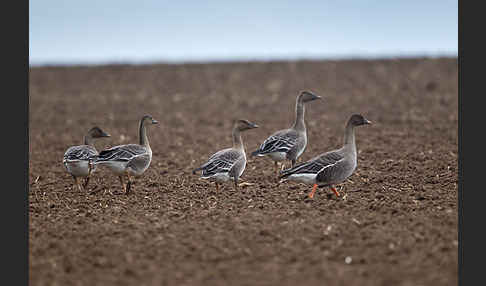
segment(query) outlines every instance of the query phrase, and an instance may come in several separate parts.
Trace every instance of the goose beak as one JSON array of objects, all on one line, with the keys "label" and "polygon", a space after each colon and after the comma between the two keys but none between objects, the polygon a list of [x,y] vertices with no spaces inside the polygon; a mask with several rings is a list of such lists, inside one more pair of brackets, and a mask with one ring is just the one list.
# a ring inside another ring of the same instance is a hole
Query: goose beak
[{"label": "goose beak", "polygon": [[372,122],[368,120],[367,121],[366,119],[365,124],[372,124]]},{"label": "goose beak", "polygon": [[152,119],[152,124],[158,124],[158,121],[154,119]]},{"label": "goose beak", "polygon": [[103,132],[102,135],[102,137],[111,137],[111,135],[105,132]]},{"label": "goose beak", "polygon": [[313,99],[312,100],[322,99],[322,97],[317,95],[314,95]]},{"label": "goose beak", "polygon": [[253,123],[250,125],[252,128],[258,128],[259,126],[257,124]]}]

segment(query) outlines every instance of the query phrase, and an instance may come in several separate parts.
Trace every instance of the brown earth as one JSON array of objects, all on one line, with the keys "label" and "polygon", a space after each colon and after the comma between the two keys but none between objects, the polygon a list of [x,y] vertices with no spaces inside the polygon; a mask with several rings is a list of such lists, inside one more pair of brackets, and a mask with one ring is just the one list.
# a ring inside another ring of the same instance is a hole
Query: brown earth
[{"label": "brown earth", "polygon": [[[458,144],[458,58],[426,59],[269,62],[168,65],[69,67],[30,68],[29,135],[29,274],[32,285],[457,285],[458,263],[457,148]],[[244,134],[243,138],[248,155],[272,132],[289,126],[293,119],[295,96],[304,88],[326,98],[307,105],[306,115],[309,143],[302,160],[341,146],[345,122],[352,113],[361,113],[375,124],[357,128],[358,169],[343,186],[344,199],[336,199],[328,189],[319,189],[313,200],[305,199],[312,186],[289,182],[275,182],[273,165],[269,158],[250,158],[242,180],[252,184],[235,191],[230,183],[217,193],[213,184],[199,179],[190,172],[216,151],[231,146],[231,120],[245,117],[261,126]],[[100,126],[113,137],[97,141],[98,149],[120,144],[137,142],[138,119],[147,112],[161,123],[148,129],[153,155],[151,166],[134,184],[132,195],[123,195],[117,178],[101,167],[94,174],[87,191],[79,192],[61,164],[63,154],[69,146],[80,144],[86,131],[94,125]]]}]

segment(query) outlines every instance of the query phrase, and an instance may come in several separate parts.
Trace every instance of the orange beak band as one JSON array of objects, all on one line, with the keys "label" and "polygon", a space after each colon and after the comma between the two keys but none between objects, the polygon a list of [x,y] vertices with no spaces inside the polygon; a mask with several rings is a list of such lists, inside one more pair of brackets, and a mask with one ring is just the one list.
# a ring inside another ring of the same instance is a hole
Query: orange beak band
[{"label": "orange beak band", "polygon": [[318,185],[316,184],[315,183],[312,189],[311,193],[309,193],[309,198],[310,198],[312,199],[317,189]]},{"label": "orange beak band", "polygon": [[331,189],[338,198],[340,195],[338,191],[333,187],[331,187]]}]

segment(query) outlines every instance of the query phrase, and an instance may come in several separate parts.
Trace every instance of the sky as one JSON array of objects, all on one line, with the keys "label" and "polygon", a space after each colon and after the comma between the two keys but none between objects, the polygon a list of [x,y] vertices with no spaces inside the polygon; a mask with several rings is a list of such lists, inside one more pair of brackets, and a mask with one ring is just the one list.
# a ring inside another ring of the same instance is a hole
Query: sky
[{"label": "sky", "polygon": [[154,62],[191,62],[289,59],[328,59],[358,57],[365,58],[422,56],[457,56],[458,46],[458,2],[447,0],[429,0],[425,1],[407,0],[380,0],[262,1],[230,1],[100,0],[69,1],[61,0],[29,0],[29,65],[57,64],[149,63]]}]

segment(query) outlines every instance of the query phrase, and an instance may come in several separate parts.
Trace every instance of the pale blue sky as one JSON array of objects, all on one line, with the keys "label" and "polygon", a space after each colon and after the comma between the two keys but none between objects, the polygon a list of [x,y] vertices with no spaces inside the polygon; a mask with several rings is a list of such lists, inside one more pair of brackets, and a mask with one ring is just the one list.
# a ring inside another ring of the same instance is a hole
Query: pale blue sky
[{"label": "pale blue sky", "polygon": [[29,0],[29,64],[51,64],[129,62],[167,62],[258,59],[333,58],[425,55],[423,56],[457,56],[458,34],[458,1],[374,0],[281,1],[235,1],[95,0],[72,1],[54,0]]}]

